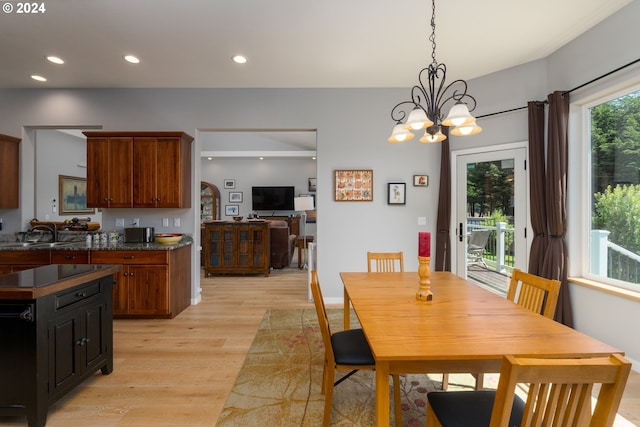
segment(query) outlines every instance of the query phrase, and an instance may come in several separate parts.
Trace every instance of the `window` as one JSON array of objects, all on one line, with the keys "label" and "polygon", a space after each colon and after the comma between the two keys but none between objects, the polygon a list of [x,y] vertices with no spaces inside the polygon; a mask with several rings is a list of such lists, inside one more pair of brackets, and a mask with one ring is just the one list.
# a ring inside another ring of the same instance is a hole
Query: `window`
[{"label": "window", "polygon": [[590,220],[588,276],[632,290],[640,291],[640,89],[613,98],[599,100],[587,107],[588,125],[588,139],[590,146],[590,175],[588,189],[590,201]]}]

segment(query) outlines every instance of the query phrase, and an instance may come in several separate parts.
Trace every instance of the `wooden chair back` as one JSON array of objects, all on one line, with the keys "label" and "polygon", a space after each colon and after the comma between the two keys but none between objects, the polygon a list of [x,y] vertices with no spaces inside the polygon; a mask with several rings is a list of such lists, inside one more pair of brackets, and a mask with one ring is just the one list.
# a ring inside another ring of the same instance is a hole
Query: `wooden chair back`
[{"label": "wooden chair back", "polygon": [[[368,272],[404,272],[403,252],[367,252],[367,260]],[[374,268],[371,268],[373,264]]]},{"label": "wooden chair back", "polygon": [[[621,356],[615,354],[608,357],[581,359],[541,359],[506,356],[503,362],[491,417],[490,427],[504,427],[508,426],[517,384],[528,384],[528,389],[521,426],[575,426],[612,427],[631,368],[631,363]],[[594,383],[600,386],[593,414],[591,401]]]},{"label": "wooden chair back", "polygon": [[319,282],[318,275],[316,270],[311,270],[311,283],[310,285],[319,325],[325,350],[325,361],[333,367],[335,364],[335,359],[332,346],[331,339],[332,334],[329,321],[324,303],[323,297]]},{"label": "wooden chair back", "polygon": [[507,295],[508,299],[532,311],[553,319],[557,304],[561,282],[557,280],[544,278],[524,272],[518,269],[514,269],[512,275]]}]

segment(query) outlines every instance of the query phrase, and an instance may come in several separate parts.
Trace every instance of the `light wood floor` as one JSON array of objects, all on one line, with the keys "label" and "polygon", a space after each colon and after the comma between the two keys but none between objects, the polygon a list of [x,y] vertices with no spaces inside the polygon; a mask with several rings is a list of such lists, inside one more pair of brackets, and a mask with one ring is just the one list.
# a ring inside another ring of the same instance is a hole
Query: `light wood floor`
[{"label": "light wood floor", "polygon": [[[154,426],[214,426],[251,344],[266,308],[313,308],[307,299],[306,274],[287,273],[251,277],[217,277],[202,279],[202,303],[188,308],[173,320],[115,320],[114,325],[114,372],[108,376],[97,374],[55,405],[48,413],[47,427]],[[621,407],[635,411],[635,425],[640,425],[640,374],[632,373]],[[10,419],[0,417],[0,426],[26,426],[26,419]],[[331,279],[323,278],[324,283]]]}]

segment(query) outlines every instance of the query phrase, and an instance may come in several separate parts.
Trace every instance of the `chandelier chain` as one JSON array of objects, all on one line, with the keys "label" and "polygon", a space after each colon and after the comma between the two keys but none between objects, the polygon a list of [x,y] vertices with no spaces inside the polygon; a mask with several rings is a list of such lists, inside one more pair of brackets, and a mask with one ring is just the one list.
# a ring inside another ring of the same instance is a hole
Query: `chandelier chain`
[{"label": "chandelier chain", "polygon": [[436,51],[435,30],[436,27],[435,22],[435,0],[432,0],[432,13],[431,24],[432,32],[429,38],[432,44],[432,63],[435,67],[437,65],[436,56]]}]

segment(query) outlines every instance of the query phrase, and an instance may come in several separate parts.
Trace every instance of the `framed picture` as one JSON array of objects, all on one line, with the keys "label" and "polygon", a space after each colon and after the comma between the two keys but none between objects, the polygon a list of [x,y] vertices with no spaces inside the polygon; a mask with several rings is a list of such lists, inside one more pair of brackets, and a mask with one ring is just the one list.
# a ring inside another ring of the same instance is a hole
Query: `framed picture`
[{"label": "framed picture", "polygon": [[86,178],[59,175],[59,197],[60,215],[91,214],[95,214],[95,208],[87,208],[86,191]]},{"label": "framed picture", "polygon": [[225,179],[224,182],[224,189],[235,189],[235,180],[233,179]]},{"label": "framed picture", "polygon": [[388,204],[398,204],[405,205],[406,188],[406,183],[388,183]]},{"label": "framed picture", "polygon": [[426,175],[414,175],[413,178],[413,186],[420,187],[424,187],[428,186],[429,181],[429,177]]},{"label": "framed picture", "polygon": [[225,215],[228,216],[238,216],[239,212],[239,206],[237,205],[225,205]]},{"label": "framed picture", "polygon": [[232,203],[232,202],[241,203],[243,200],[243,193],[241,192],[230,192],[229,195],[229,202]]},{"label": "framed picture", "polygon": [[312,192],[316,192],[317,184],[317,179],[315,178],[308,178],[308,191]]},{"label": "framed picture", "polygon": [[335,170],[334,179],[334,201],[373,201],[373,170]]}]

